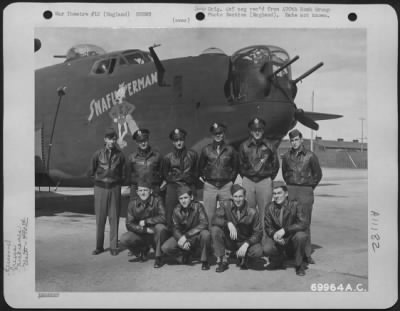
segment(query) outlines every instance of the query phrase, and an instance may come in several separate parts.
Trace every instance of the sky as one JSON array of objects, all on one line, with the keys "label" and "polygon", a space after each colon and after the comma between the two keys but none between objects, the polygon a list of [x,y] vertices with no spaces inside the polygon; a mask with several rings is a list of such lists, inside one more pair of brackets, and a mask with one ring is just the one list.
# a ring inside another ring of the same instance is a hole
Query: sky
[{"label": "sky", "polygon": [[[148,47],[156,43],[162,45],[155,49],[161,60],[166,59],[198,55],[204,50],[210,47],[216,47],[223,50],[228,55],[232,55],[236,51],[244,47],[252,45],[273,45],[278,46],[286,50],[292,58],[297,55],[301,58],[292,65],[292,77],[296,78],[319,62],[323,62],[324,66],[298,84],[298,91],[295,101],[298,107],[308,111],[312,111],[312,95],[314,91],[314,111],[344,115],[339,119],[324,121],[319,121],[320,129],[313,134],[326,139],[335,140],[342,137],[346,140],[360,139],[363,125],[364,142],[368,141],[367,90],[367,58],[366,31],[362,29],[267,29],[231,28],[141,29],[101,28],[35,28],[35,37],[41,40],[42,46],[40,50],[35,53],[35,69],[63,62],[62,58],[54,58],[53,55],[65,55],[68,49],[74,45],[86,43],[100,46],[107,52],[128,49],[140,49],[148,51]],[[305,138],[310,138],[311,130],[298,123],[296,127],[302,131]],[[361,118],[365,119],[362,123]]]}]

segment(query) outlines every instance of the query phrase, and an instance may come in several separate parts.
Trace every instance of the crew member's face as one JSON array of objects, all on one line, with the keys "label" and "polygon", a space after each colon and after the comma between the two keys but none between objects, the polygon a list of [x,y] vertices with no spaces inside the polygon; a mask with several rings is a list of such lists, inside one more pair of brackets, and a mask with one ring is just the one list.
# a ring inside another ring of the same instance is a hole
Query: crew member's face
[{"label": "crew member's face", "polygon": [[255,140],[259,140],[263,137],[264,131],[264,129],[260,128],[259,129],[255,129],[251,130],[251,135]]},{"label": "crew member's face", "polygon": [[273,201],[279,205],[280,205],[285,201],[288,196],[288,192],[285,191],[281,188],[277,188],[273,189]]},{"label": "crew member's face", "polygon": [[184,139],[177,139],[179,140],[175,140],[172,142],[174,146],[177,150],[180,150],[184,148],[185,144],[185,143]]},{"label": "crew member's face", "polygon": [[151,189],[147,188],[148,187],[143,187],[139,186],[137,190],[137,193],[139,197],[142,201],[144,201],[148,199],[151,193]]},{"label": "crew member's face", "polygon": [[117,139],[116,137],[111,138],[105,137],[104,139],[105,143],[105,147],[108,149],[112,149],[115,148],[115,144]]},{"label": "crew member's face", "polygon": [[149,145],[149,144],[148,140],[144,140],[142,141],[138,141],[136,142],[139,149],[143,150],[147,150],[147,149]]},{"label": "crew member's face", "polygon": [[233,201],[236,207],[240,207],[239,208],[243,206],[245,201],[245,197],[244,190],[238,190],[232,195],[233,199]]},{"label": "crew member's face", "polygon": [[224,132],[220,132],[222,133],[217,133],[213,135],[213,138],[215,142],[219,143],[223,141],[225,136]]},{"label": "crew member's face", "polygon": [[186,193],[180,196],[179,197],[179,203],[180,203],[182,207],[187,208],[190,204],[193,199],[193,196],[188,194],[189,193]]},{"label": "crew member's face", "polygon": [[292,148],[296,150],[299,149],[303,142],[303,139],[298,136],[295,137],[291,139],[290,140],[290,141]]}]

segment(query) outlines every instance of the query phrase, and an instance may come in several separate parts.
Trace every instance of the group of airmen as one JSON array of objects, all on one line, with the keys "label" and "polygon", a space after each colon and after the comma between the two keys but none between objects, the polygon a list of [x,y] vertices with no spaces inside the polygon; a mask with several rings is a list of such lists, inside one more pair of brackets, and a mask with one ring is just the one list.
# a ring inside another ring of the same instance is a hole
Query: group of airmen
[{"label": "group of airmen", "polygon": [[[190,264],[193,256],[200,256],[201,270],[209,270],[212,253],[216,258],[216,272],[223,272],[229,268],[229,257],[235,257],[241,270],[247,270],[253,258],[268,257],[267,270],[282,269],[286,258],[294,259],[296,275],[304,276],[308,264],[315,263],[312,257],[310,227],[314,196],[313,191],[323,177],[317,156],[304,147],[301,133],[296,129],[288,133],[292,148],[282,156],[282,174],[285,182],[273,182],[278,173],[280,166],[277,151],[264,136],[265,120],[256,117],[248,122],[249,138],[240,145],[238,152],[225,141],[226,125],[215,121],[209,128],[214,141],[202,149],[200,155],[185,146],[186,130],[179,128],[173,129],[169,135],[174,150],[163,157],[149,145],[150,130],[138,129],[133,136],[138,149],[126,159],[123,154],[116,146],[117,134],[112,128],[105,132],[104,147],[96,152],[91,159],[89,174],[94,180],[94,202],[96,218],[96,249],[91,253],[96,256],[104,251],[104,233],[107,217],[110,225],[110,253],[114,256],[126,248],[129,256],[135,255],[142,261],[146,261],[151,247],[155,253],[154,269],[162,267],[167,256],[174,257],[180,264]],[[118,239],[118,228],[121,206],[121,185],[129,183],[131,191],[126,218],[126,232]],[[204,185],[202,203],[196,199],[196,185],[200,180]],[[239,173],[242,179],[242,184],[234,184]]]}]

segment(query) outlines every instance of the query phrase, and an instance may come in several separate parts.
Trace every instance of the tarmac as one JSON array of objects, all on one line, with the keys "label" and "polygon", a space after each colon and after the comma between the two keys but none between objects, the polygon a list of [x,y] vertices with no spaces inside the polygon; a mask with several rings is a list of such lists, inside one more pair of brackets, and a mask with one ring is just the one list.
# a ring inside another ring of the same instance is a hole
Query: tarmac
[{"label": "tarmac", "polygon": [[[77,189],[65,188],[50,192],[42,187],[40,192],[36,191],[35,217],[36,245],[36,291],[41,292],[223,292],[262,292],[295,291],[310,292],[315,284],[332,284],[357,287],[365,292],[368,288],[368,170],[323,168],[324,177],[316,191],[311,230],[312,234],[313,257],[317,264],[309,265],[304,277],[297,276],[290,260],[285,263],[287,269],[272,271],[265,270],[266,260],[261,258],[251,263],[249,270],[241,271],[233,261],[224,273],[215,273],[215,259],[211,261],[212,265],[210,270],[202,272],[200,263],[195,260],[191,266],[178,264],[170,258],[163,267],[158,269],[153,268],[154,255],[150,254],[150,260],[140,263],[135,256],[129,258],[126,250],[112,257],[108,251],[96,256],[90,254],[95,247],[95,220],[93,202],[93,191],[89,189]],[[124,197],[119,229],[120,237],[125,231],[125,217],[128,198]],[[104,247],[108,247],[109,235],[109,228],[107,223]],[[282,180],[279,175],[276,180]]]}]

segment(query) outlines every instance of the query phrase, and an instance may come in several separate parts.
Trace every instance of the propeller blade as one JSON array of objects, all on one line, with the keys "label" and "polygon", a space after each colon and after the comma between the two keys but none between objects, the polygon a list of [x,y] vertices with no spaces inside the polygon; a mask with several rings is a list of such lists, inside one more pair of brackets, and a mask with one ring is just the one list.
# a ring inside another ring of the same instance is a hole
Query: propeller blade
[{"label": "propeller blade", "polygon": [[319,125],[316,122],[306,115],[302,109],[297,109],[295,113],[295,116],[296,120],[305,126],[312,129],[316,131],[319,129]]}]

